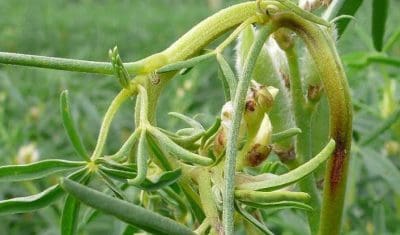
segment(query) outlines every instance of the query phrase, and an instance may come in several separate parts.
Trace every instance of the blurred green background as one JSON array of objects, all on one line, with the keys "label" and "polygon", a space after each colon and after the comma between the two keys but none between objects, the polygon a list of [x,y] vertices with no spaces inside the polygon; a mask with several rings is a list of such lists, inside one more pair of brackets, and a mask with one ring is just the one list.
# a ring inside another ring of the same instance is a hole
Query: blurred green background
[{"label": "blurred green background", "polygon": [[[243,1],[225,0],[214,6],[205,0],[145,0],[34,0],[0,0],[0,51],[102,61],[108,61],[108,49],[118,45],[123,61],[133,61],[164,49],[195,24],[219,8]],[[93,149],[102,117],[113,96],[117,94],[119,87],[114,77],[0,65],[0,165],[26,161],[17,156],[29,151],[42,159],[60,157],[67,159],[77,159],[65,135],[60,116],[58,102],[60,91],[69,89],[75,118],[88,149]],[[356,145],[352,160],[345,223],[345,234],[377,234],[377,226],[384,226],[385,234],[400,234],[400,153],[400,125],[398,121],[366,146]],[[355,105],[355,128],[354,135],[356,143],[400,108],[398,86],[400,75],[400,67],[377,64],[359,67],[346,66]],[[166,117],[169,110],[194,115],[199,114],[206,124],[210,124],[223,103],[223,95],[214,65],[204,64],[190,72],[187,76],[174,79],[164,93],[159,110],[159,122],[162,127],[174,128],[178,125],[174,119]],[[356,16],[357,20],[351,24],[338,43],[339,51],[344,57],[346,64],[353,64],[361,60],[366,53],[374,53],[370,33],[371,1],[365,1]],[[0,234],[58,234],[59,209],[57,205],[36,213],[0,217]],[[114,151],[133,128],[133,101],[123,107],[112,127],[107,151]],[[50,179],[42,182],[15,184],[1,183],[0,188],[0,200],[33,193],[52,183]],[[110,217],[102,216],[91,224],[86,234],[117,234],[124,226]],[[400,1],[391,1],[386,33],[386,39],[399,30],[400,14]],[[287,228],[282,230],[280,234],[296,234],[294,229],[305,225],[290,218],[291,214],[284,213],[270,220],[272,224]],[[400,58],[400,43],[395,43],[388,54]]]}]

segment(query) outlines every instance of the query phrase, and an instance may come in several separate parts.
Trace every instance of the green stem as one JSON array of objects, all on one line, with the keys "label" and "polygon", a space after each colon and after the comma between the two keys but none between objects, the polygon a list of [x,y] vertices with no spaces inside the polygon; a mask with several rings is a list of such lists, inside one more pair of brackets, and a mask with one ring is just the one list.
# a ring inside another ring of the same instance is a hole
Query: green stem
[{"label": "green stem", "polygon": [[132,94],[132,90],[123,89],[114,99],[110,105],[104,117],[100,130],[96,146],[91,158],[93,160],[92,161],[97,159],[101,156],[107,137],[112,120],[118,110],[124,101],[128,99]]},{"label": "green stem", "polygon": [[[307,161],[312,157],[311,148],[311,118],[313,110],[312,106],[308,105],[303,92],[298,61],[298,57],[294,47],[292,46],[285,51],[288,61],[290,72],[290,89],[294,112],[295,125],[303,131],[296,136],[295,147],[297,162],[303,163]],[[314,210],[307,212],[311,234],[316,234],[318,231],[319,220],[321,204],[320,196],[313,174],[306,177],[299,183],[301,190],[308,193],[311,197],[310,204]]]},{"label": "green stem", "polygon": [[259,31],[247,57],[243,72],[240,77],[234,99],[234,112],[232,122],[232,128],[229,130],[226,154],[225,170],[224,172],[225,184],[223,210],[224,231],[226,235],[232,235],[234,232],[234,197],[236,162],[236,157],[238,149],[238,142],[239,130],[242,117],[244,111],[245,99],[250,82],[252,73],[256,63],[259,54],[266,40],[273,30],[270,24],[262,27]]},{"label": "green stem", "polygon": [[114,71],[111,63],[105,62],[100,62],[81,60],[69,59],[52,57],[40,56],[28,55],[24,54],[12,53],[0,52],[0,63],[17,65],[35,67],[46,68],[60,70],[72,71],[81,72],[102,74],[109,75],[113,75]]},{"label": "green stem", "polygon": [[340,233],[342,215],[343,209],[351,142],[352,124],[352,110],[349,89],[345,73],[337,52],[333,38],[327,30],[313,24],[290,12],[277,13],[272,17],[278,26],[288,28],[296,32],[304,41],[316,66],[318,72],[323,84],[328,99],[330,111],[330,135],[336,142],[336,146],[332,157],[328,160],[324,184],[323,200],[321,212],[319,231],[319,235],[335,235]]}]

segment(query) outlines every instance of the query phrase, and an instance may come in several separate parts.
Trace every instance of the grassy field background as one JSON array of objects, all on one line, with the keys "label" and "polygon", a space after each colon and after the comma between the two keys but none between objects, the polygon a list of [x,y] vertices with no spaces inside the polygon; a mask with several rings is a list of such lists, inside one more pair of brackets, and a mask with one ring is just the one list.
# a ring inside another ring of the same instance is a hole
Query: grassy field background
[{"label": "grassy field background", "polygon": [[[33,1],[19,0],[0,0],[0,51],[102,61],[108,61],[108,49],[118,45],[123,61],[133,61],[164,49],[196,23],[213,12],[205,0],[148,0],[144,1],[112,0],[37,0]],[[62,90],[69,89],[74,115],[87,148],[93,149],[101,120],[106,108],[119,89],[115,78],[95,75],[0,65],[0,165],[16,162],[18,154],[22,147],[30,144],[34,145],[41,159],[59,157],[67,159],[77,159],[64,133],[59,111],[59,96]],[[400,234],[400,193],[399,152],[389,153],[388,146],[400,146],[400,129],[396,125],[354,155],[353,172],[350,180],[347,216],[345,223],[346,234],[375,234],[377,223],[383,220],[387,234]],[[399,84],[400,67],[372,65],[361,69],[346,67],[355,103],[355,141],[359,140],[399,107],[399,91],[395,90],[391,107],[384,106],[385,93],[390,83]],[[165,114],[170,111],[177,111],[192,115],[201,114],[206,124],[210,124],[223,103],[223,97],[215,68],[206,63],[183,78],[174,80],[167,89],[159,109],[159,122],[161,126],[175,128],[178,124]],[[57,205],[37,213],[0,217],[0,234],[58,234],[59,209]],[[358,22],[351,24],[338,44],[341,54],[351,54],[373,50],[370,34],[370,5],[366,0],[356,17]],[[133,129],[133,101],[124,107],[112,127],[108,151],[114,151]],[[46,181],[21,184],[0,183],[0,199],[29,194],[37,191],[52,183],[56,178]],[[123,224],[103,215],[92,223],[86,234],[116,234],[123,228]],[[399,1],[392,1],[387,28],[387,38],[399,28],[400,16],[398,12],[400,5]],[[400,58],[400,43],[396,43],[388,54]],[[271,223],[289,226],[291,222],[279,220],[284,214]],[[242,1],[223,1],[223,6]],[[292,234],[289,229],[281,234]]]}]

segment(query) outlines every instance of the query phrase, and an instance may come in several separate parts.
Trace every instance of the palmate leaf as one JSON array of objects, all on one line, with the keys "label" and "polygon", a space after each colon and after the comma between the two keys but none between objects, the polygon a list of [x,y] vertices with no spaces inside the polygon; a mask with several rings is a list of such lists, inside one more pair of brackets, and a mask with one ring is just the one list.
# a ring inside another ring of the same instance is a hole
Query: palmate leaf
[{"label": "palmate leaf", "polygon": [[188,228],[168,218],[122,200],[111,197],[94,190],[68,179],[63,179],[60,183],[64,190],[85,204],[103,212],[111,215],[123,221],[150,233],[161,234],[172,234],[183,235],[190,234],[196,234]]},{"label": "palmate leaf", "polygon": [[9,165],[0,167],[0,182],[11,181],[19,181],[32,180],[42,178],[54,174],[67,171],[70,171],[86,165],[86,162],[73,161],[69,161],[56,159],[52,159],[50,160],[45,160],[33,163],[22,165]]}]

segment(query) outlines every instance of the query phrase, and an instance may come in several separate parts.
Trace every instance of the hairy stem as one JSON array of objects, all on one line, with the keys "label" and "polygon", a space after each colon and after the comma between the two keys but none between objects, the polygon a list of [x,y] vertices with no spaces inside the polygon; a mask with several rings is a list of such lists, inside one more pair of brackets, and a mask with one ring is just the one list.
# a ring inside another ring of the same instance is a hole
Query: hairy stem
[{"label": "hairy stem", "polygon": [[349,89],[346,76],[344,70],[337,53],[334,41],[330,33],[292,13],[288,12],[273,15],[273,20],[278,26],[288,28],[296,32],[304,41],[313,59],[323,84],[328,99],[330,110],[330,135],[336,142],[336,146],[332,157],[328,160],[324,184],[323,200],[321,212],[319,231],[319,235],[333,235],[340,234],[341,222],[343,209],[350,150],[351,143],[352,123],[352,110]]},{"label": "hairy stem", "polygon": [[[290,47],[285,49],[285,51],[288,61],[290,72],[290,89],[293,106],[296,125],[298,127],[303,131],[296,136],[295,148],[296,152],[296,161],[302,163],[306,162],[312,157],[311,148],[311,121],[312,109],[306,102],[302,87],[297,54],[293,45]],[[316,234],[318,231],[319,218],[321,205],[320,197],[313,174],[311,174],[299,182],[301,190],[308,193],[311,197],[310,204],[314,210],[307,212],[309,226],[312,234]]]},{"label": "hairy stem", "polygon": [[236,92],[234,98],[234,112],[232,122],[232,128],[229,130],[226,154],[225,170],[224,171],[225,184],[223,210],[224,231],[226,235],[232,235],[234,232],[234,197],[236,162],[236,157],[238,150],[238,139],[240,126],[245,104],[245,98],[250,82],[252,73],[256,63],[259,54],[266,40],[273,30],[270,24],[262,27],[259,31],[247,57],[243,72],[240,77]]}]

